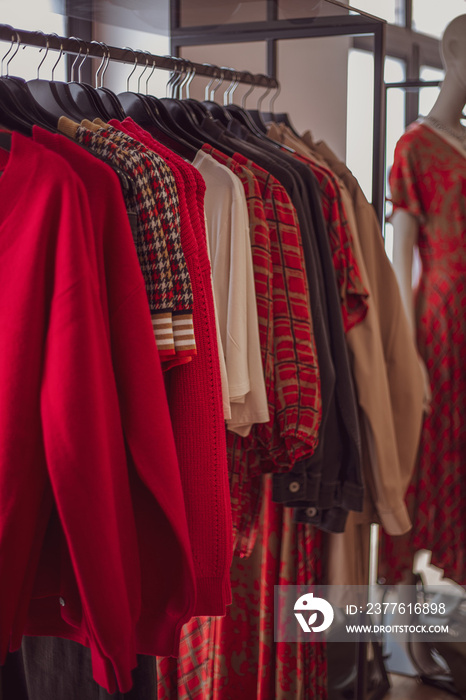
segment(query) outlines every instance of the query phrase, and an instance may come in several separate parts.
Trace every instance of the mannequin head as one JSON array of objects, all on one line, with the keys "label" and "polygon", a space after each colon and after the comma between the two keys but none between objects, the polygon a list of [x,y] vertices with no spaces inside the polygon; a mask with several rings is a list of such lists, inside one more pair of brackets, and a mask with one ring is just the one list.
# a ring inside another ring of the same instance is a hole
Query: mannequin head
[{"label": "mannequin head", "polygon": [[466,88],[466,13],[457,17],[449,23],[445,30],[442,40],[441,49],[442,58],[444,65],[446,71],[454,74],[462,86]]}]

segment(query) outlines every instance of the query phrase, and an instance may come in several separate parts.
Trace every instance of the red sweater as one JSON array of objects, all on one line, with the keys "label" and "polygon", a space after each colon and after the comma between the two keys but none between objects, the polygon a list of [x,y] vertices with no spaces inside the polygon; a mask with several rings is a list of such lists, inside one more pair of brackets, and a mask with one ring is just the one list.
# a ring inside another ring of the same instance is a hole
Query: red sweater
[{"label": "red sweater", "polygon": [[[188,364],[174,368],[166,379],[169,405],[186,502],[188,522],[196,574],[197,594],[195,614],[216,616],[225,614],[226,605],[231,602],[230,571],[232,556],[232,526],[219,362],[210,267],[207,249],[204,214],[205,183],[197,170],[155,140],[129,118],[121,124],[112,120],[113,125],[128,132],[166,159],[173,171],[177,184],[180,188],[183,220],[189,219],[191,226],[184,226],[181,232],[183,246],[193,287],[194,303],[194,328],[198,355]],[[194,248],[191,230],[194,234]]]},{"label": "red sweater", "polygon": [[[145,292],[116,176],[86,153],[63,149],[68,159],[91,158],[81,169],[88,191],[60,157],[14,133],[11,154],[0,181],[2,300],[0,312],[3,328],[0,357],[0,380],[4,388],[0,398],[0,636],[2,658],[7,650],[10,631],[18,645],[24,618],[24,604],[35,573],[39,545],[43,545],[25,633],[61,635],[88,645],[92,649],[94,677],[112,693],[117,685],[123,693],[131,687],[131,670],[135,664],[135,651],[175,654],[181,625],[190,617],[194,600],[193,577],[182,492],[160,365],[154,343]],[[44,537],[53,494],[55,505]]]}]

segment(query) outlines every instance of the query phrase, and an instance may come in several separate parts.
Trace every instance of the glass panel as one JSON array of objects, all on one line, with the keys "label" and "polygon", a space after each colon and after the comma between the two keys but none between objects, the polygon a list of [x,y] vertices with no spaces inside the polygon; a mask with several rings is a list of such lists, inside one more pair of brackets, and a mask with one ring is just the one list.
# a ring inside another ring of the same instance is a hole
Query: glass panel
[{"label": "glass panel", "polygon": [[64,19],[60,10],[56,10],[56,3],[52,0],[23,0],[19,3],[13,0],[0,0],[0,11],[1,23],[10,25],[27,30],[41,30],[45,32],[55,32],[63,35]]},{"label": "glass panel", "polygon": [[348,10],[333,4],[324,0],[279,0],[278,7],[278,15],[279,19],[285,19],[308,18],[320,16],[324,17],[338,15],[349,15]]},{"label": "glass panel", "polygon": [[351,49],[349,53],[348,61],[347,116],[347,146],[346,161],[349,168],[355,176],[369,201],[372,197],[372,180],[371,176],[372,166],[373,103],[373,56],[370,52]]},{"label": "glass panel", "polygon": [[243,22],[264,21],[267,17],[267,4],[266,0],[222,0],[220,3],[219,0],[181,0],[181,4],[180,22],[182,27],[209,25],[218,25]]},{"label": "glass panel", "polygon": [[[0,12],[1,22],[11,25],[19,29],[30,30],[41,30],[47,33],[54,32],[63,36],[65,31],[65,17],[61,14],[55,14],[55,0],[24,0],[19,4],[13,0],[0,0]],[[19,49],[9,65],[9,73],[29,80],[37,77],[37,68],[44,55],[43,51],[40,55],[38,49],[31,47]],[[41,77],[50,78],[50,70],[56,62],[59,54],[54,51],[50,51],[41,69]],[[54,78],[60,81],[65,79],[66,65],[63,57],[54,71]],[[9,42],[0,42],[0,56],[4,56],[10,46]],[[8,58],[13,57],[13,51]]]},{"label": "glass panel", "polygon": [[355,0],[348,3],[353,7],[386,20],[388,23],[401,25],[404,24],[404,4],[405,0]]},{"label": "glass panel", "polygon": [[[367,198],[371,201],[372,191],[372,145],[373,123],[373,55],[369,52],[350,49],[348,68],[348,107],[347,130],[347,164],[358,180]],[[393,160],[393,154],[396,143],[404,131],[405,91],[401,89],[388,90],[387,101],[387,129],[386,148],[387,156],[386,179]],[[405,79],[406,71],[405,63],[399,59],[386,58],[384,76],[385,82],[398,82]],[[392,235],[391,228],[388,224],[385,232],[387,252],[391,257],[392,249]]]},{"label": "glass panel", "polygon": [[439,0],[413,0],[413,30],[420,32],[439,38],[441,38],[448,23],[458,15],[466,13],[466,5],[464,0],[448,0],[448,2],[442,2]]},{"label": "glass panel", "polygon": [[[394,88],[387,91],[387,119],[386,142],[386,168],[385,172],[387,197],[390,196],[388,177],[390,169],[393,163],[393,156],[396,144],[403,133],[405,129],[405,106],[406,94],[404,89]],[[406,76],[406,65],[404,61],[397,59],[387,57],[385,61],[385,82],[400,82],[404,80]],[[393,227],[388,222],[385,227],[385,248],[388,256],[392,260],[393,248]],[[388,217],[391,212],[391,204],[387,201],[386,216]]]},{"label": "glass panel", "polygon": [[[428,114],[432,108],[436,100],[440,90],[438,87],[429,87],[420,89],[419,94],[419,111],[420,115],[424,116]],[[435,81],[436,80],[443,80],[445,71],[425,66],[421,66],[420,73],[420,78],[423,80]]]}]

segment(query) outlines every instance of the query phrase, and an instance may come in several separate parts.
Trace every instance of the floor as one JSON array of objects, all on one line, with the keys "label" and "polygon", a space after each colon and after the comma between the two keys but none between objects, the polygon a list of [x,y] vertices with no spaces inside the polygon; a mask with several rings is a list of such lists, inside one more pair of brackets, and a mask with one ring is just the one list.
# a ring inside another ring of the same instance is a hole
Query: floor
[{"label": "floor", "polygon": [[458,696],[448,693],[418,682],[414,679],[401,676],[392,675],[390,677],[392,687],[383,700],[458,700]]}]

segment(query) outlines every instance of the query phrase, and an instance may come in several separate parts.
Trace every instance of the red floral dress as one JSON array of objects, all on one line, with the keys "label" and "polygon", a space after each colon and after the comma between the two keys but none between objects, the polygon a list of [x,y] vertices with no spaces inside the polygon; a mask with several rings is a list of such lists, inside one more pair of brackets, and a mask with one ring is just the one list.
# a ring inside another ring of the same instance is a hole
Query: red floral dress
[{"label": "red floral dress", "polygon": [[432,391],[431,413],[425,418],[421,439],[418,463],[407,495],[407,502],[413,525],[412,531],[405,536],[394,538],[383,535],[379,571],[388,580],[400,579],[404,571],[411,569],[414,551],[424,548],[432,551],[432,563],[444,570],[446,576],[466,585],[466,259],[466,157],[427,125],[417,122],[410,127],[397,144],[394,164],[389,177],[393,204],[411,213],[419,222],[419,251],[422,263],[422,273],[416,297],[417,345],[428,369]]}]

